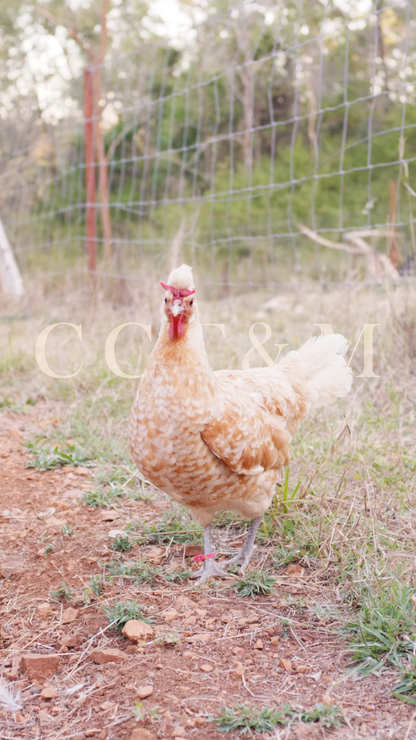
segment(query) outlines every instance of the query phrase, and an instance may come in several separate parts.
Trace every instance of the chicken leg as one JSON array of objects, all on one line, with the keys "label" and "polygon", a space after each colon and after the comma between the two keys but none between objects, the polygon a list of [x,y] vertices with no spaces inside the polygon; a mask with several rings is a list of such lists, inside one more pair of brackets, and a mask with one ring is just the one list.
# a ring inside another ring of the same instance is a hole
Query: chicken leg
[{"label": "chicken leg", "polygon": [[[211,577],[219,576],[220,577],[229,577],[229,574],[218,566],[213,557],[208,557],[204,560],[202,568],[192,574],[191,578],[198,578],[198,584],[202,584]],[[213,551],[213,547],[211,535],[211,525],[209,525],[204,528],[204,556],[212,555]]]},{"label": "chicken leg", "polygon": [[222,563],[225,566],[229,566],[236,563],[240,565],[240,569],[243,574],[250,560],[254,545],[255,538],[260,524],[262,520],[262,516],[261,516],[252,520],[251,521],[247,536],[242,548],[238,554],[229,560]]}]

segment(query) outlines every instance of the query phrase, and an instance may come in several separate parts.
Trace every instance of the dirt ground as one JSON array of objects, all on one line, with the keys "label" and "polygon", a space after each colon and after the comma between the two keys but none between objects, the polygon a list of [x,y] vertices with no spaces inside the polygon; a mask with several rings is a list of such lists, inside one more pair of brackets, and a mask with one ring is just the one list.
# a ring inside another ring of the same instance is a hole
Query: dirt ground
[{"label": "dirt ground", "polygon": [[[253,706],[289,704],[294,709],[311,707],[318,701],[339,706],[345,720],[341,727],[327,731],[318,723],[306,724],[295,722],[260,737],[299,738],[415,738],[414,709],[390,697],[393,677],[389,672],[359,680],[347,674],[348,644],[336,630],[340,620],[314,615],[308,607],[318,601],[337,606],[337,594],[332,591],[324,573],[307,568],[291,574],[285,566],[277,572],[278,586],[273,595],[251,599],[236,595],[233,578],[198,587],[189,579],[178,585],[160,579],[160,587],[130,585],[127,580],[109,582],[100,596],[87,604],[77,599],[61,603],[50,598],[64,581],[77,595],[93,575],[102,574],[106,563],[114,558],[111,536],[134,518],[154,523],[171,502],[161,494],[152,501],[122,501],[109,510],[92,509],[80,503],[91,471],[85,468],[64,468],[43,472],[25,468],[28,453],[22,445],[31,427],[49,427],[56,423],[46,402],[41,402],[24,415],[6,413],[1,416],[0,447],[0,502],[1,566],[0,601],[2,681],[20,695],[21,708],[14,713],[0,709],[0,738],[109,738],[143,740],[173,737],[212,740],[223,736],[211,719],[220,715],[222,707],[240,702]],[[139,647],[110,629],[103,605],[135,598],[153,621],[154,636]],[[153,563],[196,568],[180,544],[160,547],[145,544],[122,556],[127,560],[139,555]],[[58,656],[49,676],[37,678],[25,671],[27,655]],[[116,662],[97,664],[91,656],[95,649],[120,649]],[[257,546],[254,562],[263,562],[268,553]],[[142,687],[150,687],[151,695],[141,700]],[[73,527],[73,536],[62,534],[64,528]],[[48,543],[54,548],[45,555]]]}]

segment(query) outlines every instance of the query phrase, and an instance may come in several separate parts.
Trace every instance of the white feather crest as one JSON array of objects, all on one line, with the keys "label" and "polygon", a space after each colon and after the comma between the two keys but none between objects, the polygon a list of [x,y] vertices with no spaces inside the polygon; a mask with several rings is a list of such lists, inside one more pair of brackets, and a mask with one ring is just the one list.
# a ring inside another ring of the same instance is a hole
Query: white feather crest
[{"label": "white feather crest", "polygon": [[188,290],[192,290],[195,288],[192,271],[192,267],[185,264],[183,264],[179,267],[174,269],[170,274],[168,279],[167,284],[177,289]]}]

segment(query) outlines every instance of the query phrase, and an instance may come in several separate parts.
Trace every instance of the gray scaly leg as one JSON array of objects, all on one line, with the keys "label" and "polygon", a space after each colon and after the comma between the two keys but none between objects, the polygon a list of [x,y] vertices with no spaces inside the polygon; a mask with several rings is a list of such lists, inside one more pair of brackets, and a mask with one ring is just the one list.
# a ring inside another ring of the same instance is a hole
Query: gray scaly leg
[{"label": "gray scaly leg", "polygon": [[[204,561],[201,569],[193,573],[192,578],[199,578],[198,583],[200,584],[206,582],[210,577],[221,576],[219,577],[229,576],[229,574],[217,565],[214,558],[209,558]],[[211,535],[211,525],[209,525],[204,528],[204,554],[208,555],[213,553],[213,547]]]},{"label": "gray scaly leg", "polygon": [[250,560],[252,553],[255,539],[258,529],[263,517],[261,516],[251,521],[249,530],[243,546],[239,553],[231,559],[223,563],[224,566],[228,566],[237,562],[240,566],[241,572],[244,572]]}]

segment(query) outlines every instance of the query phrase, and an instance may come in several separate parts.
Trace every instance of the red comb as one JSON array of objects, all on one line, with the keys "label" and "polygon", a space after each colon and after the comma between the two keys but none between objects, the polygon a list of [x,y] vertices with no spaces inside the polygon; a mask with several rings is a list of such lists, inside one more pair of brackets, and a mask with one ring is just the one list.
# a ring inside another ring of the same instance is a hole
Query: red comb
[{"label": "red comb", "polygon": [[195,293],[195,288],[194,290],[184,289],[178,289],[160,282],[161,286],[166,290],[172,292],[174,299],[182,299],[191,295]]}]

